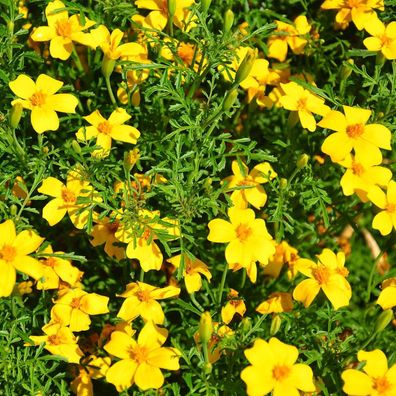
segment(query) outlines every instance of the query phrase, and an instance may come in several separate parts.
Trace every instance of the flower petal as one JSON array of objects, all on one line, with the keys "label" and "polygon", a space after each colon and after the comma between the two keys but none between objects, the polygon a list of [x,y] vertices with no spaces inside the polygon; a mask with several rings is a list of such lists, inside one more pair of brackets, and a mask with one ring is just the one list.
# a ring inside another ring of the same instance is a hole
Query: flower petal
[{"label": "flower petal", "polygon": [[46,94],[47,95],[53,95],[63,86],[63,82],[55,79],[45,74],[40,74],[37,79],[36,84],[36,89]]},{"label": "flower petal", "polygon": [[57,94],[52,96],[48,99],[48,103],[53,109],[54,110],[58,112],[71,113],[75,113],[76,111],[75,110],[78,104],[78,100],[74,95],[70,94]]},{"label": "flower petal", "polygon": [[43,208],[42,217],[47,220],[50,226],[52,226],[60,222],[66,214],[67,210],[64,206],[64,202],[60,198],[56,198],[52,200]]},{"label": "flower petal", "polygon": [[55,111],[42,108],[38,107],[34,107],[31,112],[31,123],[35,131],[40,134],[44,132],[49,130],[54,131],[59,128],[59,119]]},{"label": "flower petal", "polygon": [[106,374],[106,380],[110,383],[116,386],[119,393],[129,388],[134,384],[134,378],[137,367],[137,363],[131,359],[126,359],[117,362],[112,365],[108,370]]},{"label": "flower petal", "polygon": [[16,272],[14,266],[0,259],[0,274],[1,272],[0,281],[0,297],[7,297],[11,294],[15,284],[16,280]]},{"label": "flower petal", "polygon": [[164,379],[163,375],[161,371],[158,367],[155,367],[143,362],[138,367],[135,374],[135,382],[137,386],[143,390],[146,390],[152,388],[157,389],[161,387],[164,383]]},{"label": "flower petal", "polygon": [[29,99],[36,91],[36,85],[34,81],[28,76],[23,74],[21,74],[14,80],[10,82],[9,81],[9,86],[13,93],[19,97],[23,99]]}]

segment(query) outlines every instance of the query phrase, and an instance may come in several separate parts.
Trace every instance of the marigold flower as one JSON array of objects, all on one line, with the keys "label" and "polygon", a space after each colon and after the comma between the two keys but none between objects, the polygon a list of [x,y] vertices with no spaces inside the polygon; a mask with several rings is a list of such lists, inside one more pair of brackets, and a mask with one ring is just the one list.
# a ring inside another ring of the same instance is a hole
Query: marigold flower
[{"label": "marigold flower", "polygon": [[224,323],[229,324],[232,320],[235,314],[239,314],[242,318],[246,311],[246,306],[243,300],[239,296],[238,298],[239,293],[234,289],[230,289],[230,291],[227,296],[228,301],[225,306],[221,308],[221,317]]},{"label": "marigold flower", "polygon": [[268,263],[268,258],[276,251],[271,241],[273,237],[268,233],[264,219],[256,219],[254,211],[250,209],[241,209],[233,207],[227,210],[231,222],[221,219],[215,219],[210,221],[208,225],[210,232],[208,236],[208,241],[219,243],[228,243],[225,252],[227,263],[237,263],[244,267],[250,266],[252,262],[259,261],[264,264]]},{"label": "marigold flower", "polygon": [[73,331],[81,331],[88,330],[91,322],[90,315],[104,314],[109,312],[107,305],[108,305],[109,298],[95,293],[88,293],[78,288],[71,290],[56,300],[53,308],[52,309],[53,313],[58,317],[62,318],[63,324],[68,326]]},{"label": "marigold flower", "polygon": [[247,395],[252,396],[268,395],[272,390],[272,395],[297,395],[299,390],[305,392],[314,392],[316,388],[313,382],[313,373],[311,369],[307,364],[295,363],[298,357],[298,349],[294,346],[286,344],[274,337],[267,342],[261,339],[257,339],[254,343],[253,347],[244,351],[246,357],[252,365],[245,368],[241,373],[241,377],[247,386]]},{"label": "marigold flower", "polygon": [[54,131],[59,128],[59,119],[56,112],[75,113],[75,109],[78,103],[77,98],[71,94],[55,94],[63,86],[63,82],[44,74],[40,74],[35,82],[27,75],[22,74],[8,84],[13,93],[22,99],[13,100],[11,104],[20,103],[26,109],[31,110],[31,123],[35,131],[40,134],[49,130]]},{"label": "marigold flower", "polygon": [[98,202],[102,201],[89,182],[82,180],[79,172],[75,170],[70,170],[67,175],[66,185],[54,177],[49,177],[43,180],[42,186],[37,190],[41,193],[54,197],[43,209],[43,216],[48,222],[51,227],[60,222],[67,212],[71,220],[76,228],[81,229],[85,226],[88,220],[89,203],[77,203],[78,197],[91,198],[93,202]]},{"label": "marigold flower", "polygon": [[141,282],[131,282],[126,287],[126,291],[118,296],[126,298],[121,307],[117,315],[117,317],[124,319],[126,321],[130,321],[140,316],[146,321],[152,321],[157,324],[163,324],[165,317],[161,305],[157,300],[168,299],[166,298],[177,297],[180,293],[180,288],[172,286],[168,286],[164,288],[160,288]]},{"label": "marigold flower", "polygon": [[392,278],[389,278],[382,282],[382,290],[377,300],[377,304],[380,305],[383,310],[391,309],[392,308],[396,306],[396,277]]},{"label": "marigold flower", "polygon": [[311,31],[311,26],[305,16],[301,15],[294,20],[294,25],[289,24],[276,20],[277,28],[268,40],[268,57],[274,58],[283,63],[286,59],[289,45],[294,54],[301,54],[308,41],[301,36],[307,35]]},{"label": "marigold flower", "polygon": [[144,390],[152,388],[157,389],[163,385],[164,381],[164,377],[160,369],[175,370],[179,370],[179,359],[180,353],[177,349],[168,347],[162,347],[168,335],[167,329],[159,329],[150,321],[144,325],[136,341],[125,333],[118,331],[113,332],[111,336],[111,340],[105,345],[104,349],[113,356],[120,358],[120,360],[112,365],[107,372],[106,377],[107,381],[115,385],[119,392],[130,387],[135,383],[140,389]]},{"label": "marigold flower", "polygon": [[268,299],[262,302],[256,309],[256,311],[262,314],[278,313],[285,312],[289,312],[293,310],[293,305],[292,296],[290,293],[280,292],[274,292],[269,295]]},{"label": "marigold flower", "polygon": [[344,266],[345,260],[345,256],[343,252],[335,254],[329,249],[324,249],[318,257],[318,263],[315,263],[310,260],[304,259],[298,260],[298,271],[310,278],[299,283],[294,290],[293,295],[294,299],[303,303],[305,307],[309,307],[321,289],[330,301],[335,309],[348,305],[352,294],[350,285],[346,279],[349,272]]},{"label": "marigold flower", "polygon": [[352,21],[359,30],[361,30],[372,23],[373,19],[377,18],[374,9],[384,10],[384,4],[383,0],[326,0],[321,6],[321,8],[326,10],[331,9],[335,9],[339,10],[336,16],[336,26],[341,29],[346,29],[351,21]]},{"label": "marigold flower", "polygon": [[385,126],[378,124],[366,124],[371,115],[371,110],[364,109],[353,107],[343,106],[345,115],[338,111],[331,110],[318,124],[320,127],[332,130],[337,132],[327,137],[322,146],[322,151],[330,156],[333,162],[338,162],[343,160],[354,148],[355,154],[363,158],[370,158],[377,163],[382,162],[382,156],[380,148],[391,150],[391,132]]},{"label": "marigold flower", "polygon": [[[193,293],[201,289],[202,283],[201,275],[205,276],[209,283],[212,277],[207,265],[197,258],[193,258],[193,259],[186,255],[183,255],[184,265],[183,276],[186,287],[188,293]],[[166,260],[178,269],[182,260],[182,255],[178,255],[168,259]]]},{"label": "marigold flower", "polygon": [[391,60],[396,59],[396,21],[390,22],[387,26],[381,21],[377,18],[373,18],[370,23],[365,26],[365,30],[373,37],[366,38],[363,42],[367,49],[371,51],[381,51],[381,52],[385,58]]},{"label": "marigold flower", "polygon": [[25,230],[17,234],[13,220],[7,220],[0,224],[0,297],[8,297],[12,292],[16,282],[16,271],[26,274],[37,280],[43,275],[43,271],[42,266],[39,261],[28,255],[37,250],[44,240],[34,232],[29,230]]},{"label": "marigold flower", "polygon": [[73,15],[69,17],[66,7],[62,1],[56,0],[49,3],[46,8],[45,12],[48,24],[48,26],[39,27],[34,30],[31,36],[33,41],[41,42],[50,41],[50,53],[53,58],[57,58],[63,60],[67,60],[70,56],[73,50],[74,42],[96,49],[96,44],[91,34],[82,32],[95,24],[95,22],[90,20],[85,16],[83,25],[81,22],[81,18],[80,14]]},{"label": "marigold flower", "polygon": [[396,182],[392,180],[388,184],[386,193],[377,186],[372,187],[367,194],[367,198],[382,210],[373,218],[372,225],[373,228],[379,230],[382,235],[387,235],[391,232],[393,228],[396,228]]},{"label": "marigold flower", "polygon": [[313,94],[308,90],[294,82],[290,82],[286,84],[281,83],[282,90],[286,93],[280,99],[281,105],[286,109],[297,113],[302,126],[312,132],[316,130],[316,121],[313,114],[317,114],[323,116],[327,114],[331,109],[326,105],[324,100]]},{"label": "marigold flower", "polygon": [[363,369],[364,372],[354,369],[347,369],[342,374],[342,378],[344,382],[343,391],[348,395],[391,396],[396,394],[396,364],[389,368],[386,356],[381,350],[378,349],[368,352],[361,350],[357,354],[359,362],[365,362]]},{"label": "marigold flower", "polygon": [[267,199],[267,195],[262,185],[268,182],[277,176],[276,173],[268,162],[266,162],[256,165],[250,172],[247,166],[243,163],[239,164],[235,159],[232,163],[232,167],[233,175],[226,178],[222,181],[227,183],[227,191],[233,190],[231,195],[231,199],[235,207],[242,209],[247,208],[249,203],[256,208],[259,209],[265,205]]}]

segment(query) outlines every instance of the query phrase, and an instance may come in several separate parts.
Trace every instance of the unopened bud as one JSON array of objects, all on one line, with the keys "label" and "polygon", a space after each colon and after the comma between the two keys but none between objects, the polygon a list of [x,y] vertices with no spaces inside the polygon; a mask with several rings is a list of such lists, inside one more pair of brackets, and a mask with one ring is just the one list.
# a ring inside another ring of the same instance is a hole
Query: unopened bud
[{"label": "unopened bud", "polygon": [[202,343],[207,344],[213,332],[213,325],[211,316],[209,312],[205,311],[201,316],[199,326],[199,331],[200,339]]},{"label": "unopened bud", "polygon": [[352,68],[348,65],[352,65],[354,64],[354,60],[352,59],[348,59],[346,63],[345,62],[341,69],[341,79],[344,80],[348,78],[351,74],[352,72]]},{"label": "unopened bud", "polygon": [[300,169],[304,168],[307,164],[309,160],[309,156],[306,154],[302,154],[298,159],[296,164],[298,169]]},{"label": "unopened bud", "polygon": [[233,25],[234,21],[234,14],[232,10],[230,9],[229,9],[225,12],[224,16],[224,20],[223,33],[226,34],[230,31]]},{"label": "unopened bud", "polygon": [[227,92],[226,96],[223,103],[222,109],[225,111],[227,111],[231,109],[235,102],[237,98],[238,94],[237,88],[234,88]]},{"label": "unopened bud", "polygon": [[14,103],[10,112],[10,124],[13,129],[17,128],[17,125],[18,127],[22,115],[23,109],[23,107],[21,103],[17,102],[15,103]]},{"label": "unopened bud", "polygon": [[287,179],[283,178],[281,178],[279,182],[280,188],[283,189],[287,187],[288,183]]},{"label": "unopened bud", "polygon": [[212,364],[210,362],[206,362],[208,363],[205,363],[204,367],[203,367],[205,375],[206,374],[210,374],[212,370]]},{"label": "unopened bud", "polygon": [[71,144],[72,147],[75,152],[79,154],[81,153],[81,147],[77,141],[75,140],[73,140]]},{"label": "unopened bud", "polygon": [[207,13],[208,10],[211,4],[211,0],[201,0],[201,9],[203,13]]},{"label": "unopened bud", "polygon": [[256,52],[252,50],[248,50],[248,51],[241,63],[236,73],[234,84],[238,85],[247,78],[253,66],[254,62],[256,58]]},{"label": "unopened bud", "polygon": [[131,97],[131,101],[132,105],[136,107],[140,105],[141,98],[140,94],[140,90],[138,89],[134,91]]},{"label": "unopened bud", "polygon": [[251,330],[252,326],[252,322],[251,318],[247,317],[246,317],[242,319],[241,324],[242,330],[245,334]]},{"label": "unopened bud", "polygon": [[168,0],[167,2],[169,15],[174,16],[176,11],[176,0]]},{"label": "unopened bud", "polygon": [[110,77],[114,69],[116,61],[113,59],[111,59],[106,56],[105,55],[102,61],[102,65],[101,67],[103,76],[107,79]]},{"label": "unopened bud", "polygon": [[274,315],[271,322],[270,331],[270,335],[273,336],[280,330],[281,324],[281,319],[280,315]]},{"label": "unopened bud", "polygon": [[17,206],[14,204],[13,203],[10,207],[10,213],[13,217],[14,216],[17,214]]},{"label": "unopened bud", "polygon": [[383,311],[378,317],[375,324],[375,330],[374,328],[375,333],[378,333],[384,330],[391,321],[392,321],[393,317],[393,311],[392,309],[388,309],[384,311]]}]

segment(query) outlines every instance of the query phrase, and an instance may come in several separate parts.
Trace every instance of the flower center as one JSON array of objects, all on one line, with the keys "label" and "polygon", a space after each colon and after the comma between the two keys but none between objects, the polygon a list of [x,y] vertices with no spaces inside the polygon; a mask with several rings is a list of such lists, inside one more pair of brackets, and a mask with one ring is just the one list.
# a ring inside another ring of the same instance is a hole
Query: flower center
[{"label": "flower center", "polygon": [[388,203],[390,204],[387,204],[386,209],[387,211],[392,213],[396,211],[396,205],[392,203]]},{"label": "flower center", "polygon": [[307,102],[307,98],[300,98],[297,102],[297,110],[302,110],[306,109]]},{"label": "flower center", "polygon": [[40,91],[37,91],[30,97],[30,101],[33,106],[41,106],[45,104],[46,96],[45,94]]},{"label": "flower center", "polygon": [[380,377],[373,379],[374,383],[373,385],[374,389],[378,392],[379,395],[385,394],[391,387],[391,385],[387,379],[386,377]]},{"label": "flower center", "polygon": [[138,363],[136,364],[141,364],[147,361],[148,355],[148,351],[145,347],[137,346],[135,347],[130,349],[130,351],[129,351],[131,359],[135,360]]},{"label": "flower center", "polygon": [[70,204],[74,204],[76,201],[76,197],[74,193],[70,190],[66,188],[64,188],[61,193],[61,197],[64,202]]},{"label": "flower center", "polygon": [[361,164],[353,162],[352,167],[352,171],[355,175],[360,176],[364,173],[364,168]]},{"label": "flower center", "polygon": [[337,268],[336,272],[341,275],[341,276],[346,277],[349,275],[349,272],[347,268],[343,267],[339,268]]},{"label": "flower center", "polygon": [[354,124],[348,126],[346,131],[347,135],[351,138],[357,138],[361,136],[364,132],[364,125],[362,124]]},{"label": "flower center", "polygon": [[253,181],[248,179],[249,178],[246,178],[244,179],[239,182],[238,181],[238,186],[253,186],[257,184]]},{"label": "flower center", "polygon": [[382,45],[382,46],[386,46],[390,45],[393,40],[391,39],[393,38],[387,37],[385,34],[380,37],[380,38]]},{"label": "flower center", "polygon": [[358,8],[362,6],[361,1],[362,0],[349,0],[347,3],[348,7],[351,8]]},{"label": "flower center", "polygon": [[147,302],[151,300],[150,295],[150,291],[148,290],[141,290],[139,291],[138,291],[136,295],[137,295],[138,299],[142,302]]},{"label": "flower center", "polygon": [[62,19],[64,20],[59,20],[56,24],[56,31],[58,36],[67,37],[67,38],[71,36],[72,32],[72,27],[68,19]]},{"label": "flower center", "polygon": [[61,344],[61,340],[59,336],[57,334],[53,334],[53,335],[48,336],[47,341],[47,343],[53,345],[57,345]]},{"label": "flower center", "polygon": [[108,135],[111,133],[112,128],[111,124],[107,121],[100,122],[97,128],[101,134],[102,133]]},{"label": "flower center", "polygon": [[194,46],[191,44],[182,43],[179,47],[177,51],[179,57],[180,57],[184,64],[189,65],[191,65],[192,62],[194,57]]},{"label": "flower center", "polygon": [[4,245],[0,250],[0,259],[1,259],[5,261],[10,262],[14,260],[17,254],[16,249],[12,246],[8,245]]},{"label": "flower center", "polygon": [[287,378],[290,372],[290,368],[286,366],[275,366],[272,371],[273,378],[277,381],[282,381],[286,378]]},{"label": "flower center", "polygon": [[76,297],[74,298],[73,298],[70,304],[71,307],[75,309],[78,309],[80,306],[80,298]]},{"label": "flower center", "polygon": [[248,226],[245,224],[239,224],[239,225],[236,230],[236,235],[239,240],[243,242],[244,241],[252,234],[252,229]]},{"label": "flower center", "polygon": [[54,257],[51,257],[47,258],[47,259],[43,261],[43,264],[47,266],[52,268],[55,267],[56,263],[56,259]]},{"label": "flower center", "polygon": [[320,285],[326,284],[328,282],[330,275],[330,274],[329,270],[325,267],[320,267],[318,268],[313,270],[313,275]]}]

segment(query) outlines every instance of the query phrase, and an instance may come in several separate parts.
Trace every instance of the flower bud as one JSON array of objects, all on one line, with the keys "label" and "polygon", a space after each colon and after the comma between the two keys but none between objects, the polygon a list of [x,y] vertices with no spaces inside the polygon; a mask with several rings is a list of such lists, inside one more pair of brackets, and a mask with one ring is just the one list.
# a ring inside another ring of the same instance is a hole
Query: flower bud
[{"label": "flower bud", "polygon": [[211,316],[209,312],[205,311],[201,316],[199,326],[199,331],[200,339],[202,343],[207,344],[213,332],[213,325]]},{"label": "flower bud", "polygon": [[300,169],[304,168],[307,164],[309,160],[309,156],[308,155],[304,153],[298,159],[296,164],[298,169]]},{"label": "flower bud", "polygon": [[278,332],[281,326],[281,319],[280,315],[274,315],[271,322],[270,329],[270,335],[273,336]]},{"label": "flower bud", "polygon": [[23,107],[21,103],[17,102],[15,103],[14,103],[10,112],[10,124],[13,129],[17,128],[17,125],[18,127],[22,115],[23,109]]},{"label": "flower bud", "polygon": [[102,67],[101,65],[102,73],[103,75],[106,79],[110,77],[114,69],[116,61],[107,57],[105,55],[102,61]]},{"label": "flower bud", "polygon": [[279,182],[279,185],[281,189],[283,189],[287,187],[288,183],[287,179],[285,178],[281,178]]},{"label": "flower bud", "polygon": [[346,64],[343,65],[341,69],[341,79],[344,80],[348,78],[351,74],[352,72],[352,68],[348,65],[352,65],[354,64],[354,60],[352,59],[348,59],[346,63]]},{"label": "flower bud", "polygon": [[224,17],[223,34],[228,34],[232,27],[234,22],[234,14],[232,10],[230,9],[229,9],[225,12]]},{"label": "flower bud", "polygon": [[211,4],[211,0],[201,0],[201,9],[203,13],[207,13],[208,10]]},{"label": "flower bud", "polygon": [[222,107],[223,111],[227,111],[231,109],[235,102],[237,98],[238,94],[238,92],[236,88],[234,88],[227,92],[226,96],[224,100],[223,105]]},{"label": "flower bud", "polygon": [[384,311],[378,316],[378,317],[376,321],[375,326],[374,332],[377,333],[383,331],[392,320],[393,318],[393,311],[392,309],[388,309]]},{"label": "flower bud", "polygon": [[212,370],[212,364],[210,362],[206,362],[208,363],[205,363],[204,367],[203,367],[205,375],[206,374],[210,374]]},{"label": "flower bud", "polygon": [[242,61],[236,73],[234,84],[238,85],[247,78],[253,66],[254,62],[256,58],[256,54],[254,50],[249,50]]},{"label": "flower bud", "polygon": [[82,153],[81,152],[81,147],[78,142],[74,139],[71,144],[72,147],[74,151],[78,154]]},{"label": "flower bud", "polygon": [[140,105],[141,96],[140,95],[140,90],[138,89],[136,89],[133,93],[131,97],[131,101],[132,105],[136,107]]},{"label": "flower bud", "polygon": [[246,317],[242,319],[241,324],[242,329],[243,333],[247,333],[251,330],[252,326],[252,322],[251,318],[247,317]]},{"label": "flower bud", "polygon": [[13,217],[14,216],[17,214],[17,206],[14,204],[13,203],[10,207],[10,213]]}]

